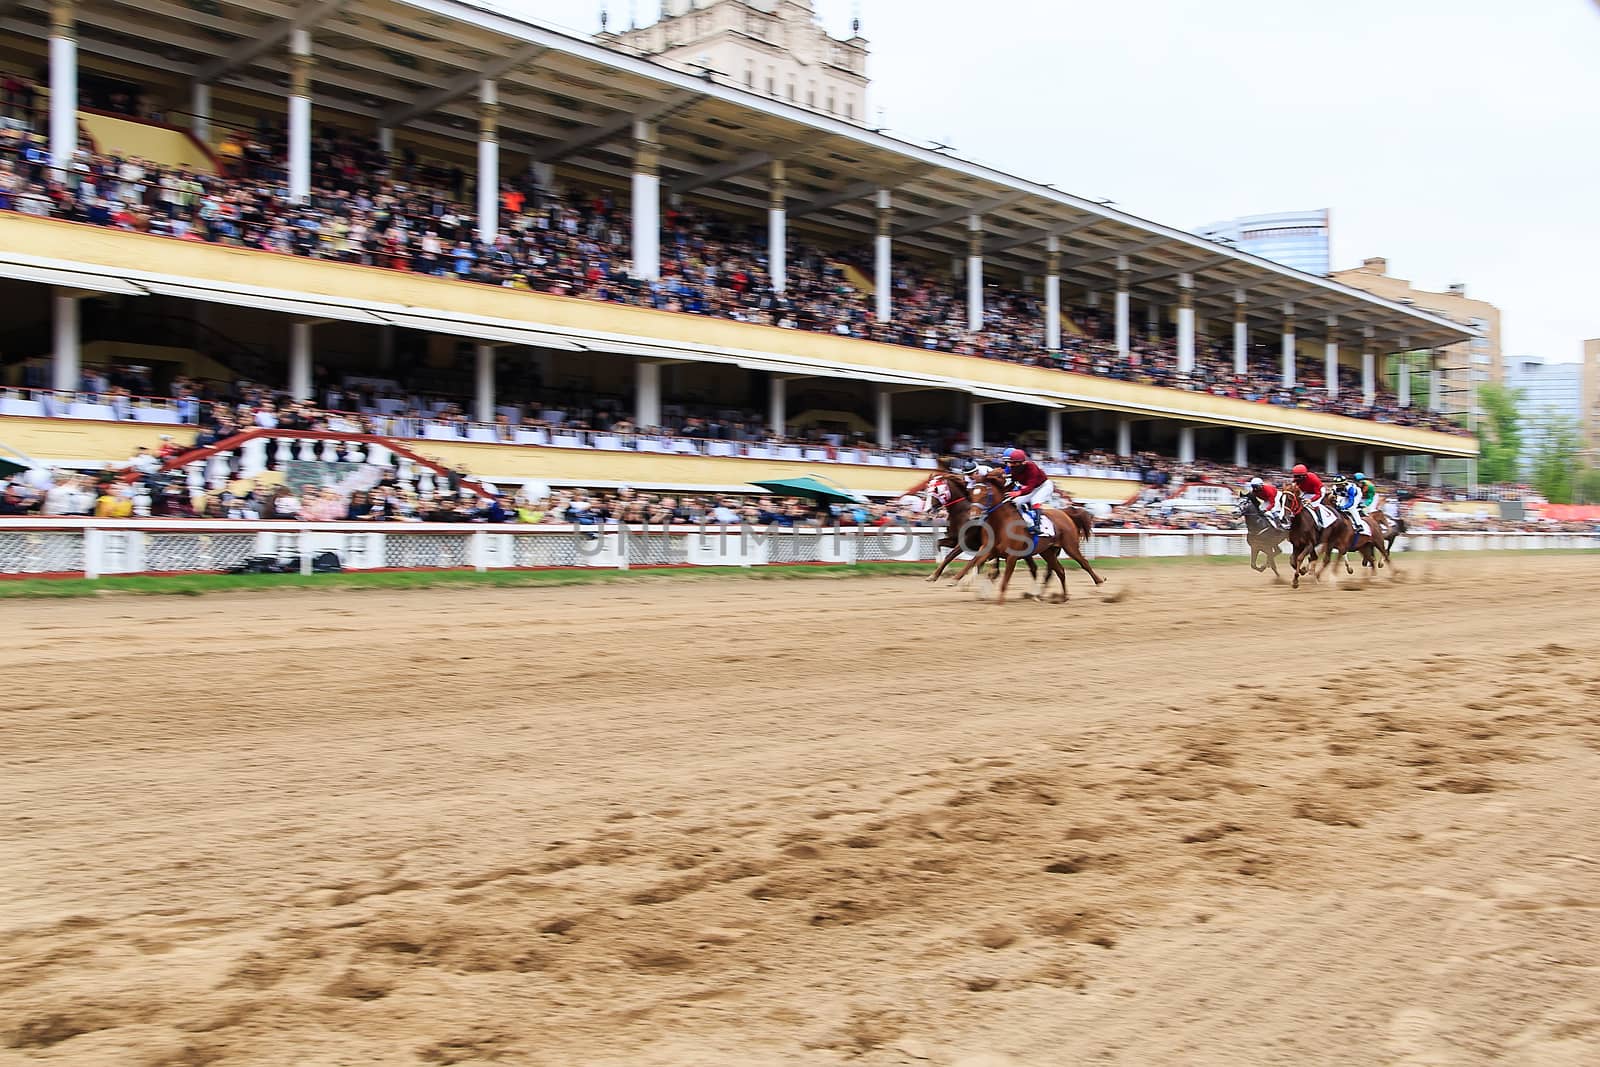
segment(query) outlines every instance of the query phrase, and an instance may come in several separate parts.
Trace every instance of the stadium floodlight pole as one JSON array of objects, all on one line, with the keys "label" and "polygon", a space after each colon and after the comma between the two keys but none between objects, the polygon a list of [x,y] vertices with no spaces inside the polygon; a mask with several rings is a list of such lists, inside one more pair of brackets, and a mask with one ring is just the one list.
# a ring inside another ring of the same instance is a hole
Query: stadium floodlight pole
[{"label": "stadium floodlight pole", "polygon": [[1054,234],[1046,238],[1046,273],[1044,283],[1045,292],[1046,348],[1050,351],[1059,351],[1061,347],[1060,268],[1060,238]]},{"label": "stadium floodlight pole", "polygon": [[1364,326],[1363,332],[1362,376],[1363,402],[1366,407],[1370,408],[1374,406],[1376,398],[1376,362],[1375,345],[1376,329],[1371,326]]},{"label": "stadium floodlight pole", "polygon": [[786,203],[787,181],[784,161],[774,159],[770,164],[769,208],[768,213],[768,272],[772,290],[778,294],[786,290],[786,264],[787,248],[785,207]]},{"label": "stadium floodlight pole", "polygon": [[310,194],[311,78],[313,63],[310,33],[304,29],[293,29],[289,36],[291,75],[290,94],[288,102],[288,199],[292,202],[304,202]]},{"label": "stadium floodlight pole", "polygon": [[52,169],[61,170],[70,167],[77,147],[78,59],[74,0],[55,0],[50,10],[49,63],[50,97],[49,108],[49,159]]},{"label": "stadium floodlight pole", "polygon": [[[1193,373],[1195,360],[1195,315],[1193,303],[1193,274],[1181,273],[1178,275],[1179,301],[1177,317],[1178,373],[1186,375]],[[1190,436],[1192,449],[1192,427]]]},{"label": "stadium floodlight pole", "polygon": [[875,198],[877,221],[874,255],[875,317],[878,322],[888,322],[892,314],[892,272],[891,267],[892,245],[892,211],[890,190],[881,188],[876,191]]},{"label": "stadium floodlight pole", "polygon": [[1248,372],[1248,340],[1247,295],[1244,288],[1234,290],[1234,346],[1233,359],[1235,376],[1244,377]]},{"label": "stadium floodlight pole", "polygon": [[498,117],[500,109],[496,81],[484,78],[479,85],[479,129],[477,191],[478,239],[486,246],[493,246],[498,236],[499,177],[498,134]]},{"label": "stadium floodlight pole", "polygon": [[1338,316],[1331,314],[1326,317],[1325,365],[1324,370],[1325,388],[1328,399],[1335,400],[1339,398],[1339,388],[1338,371],[1339,365]]},{"label": "stadium floodlight pole", "polygon": [[983,226],[981,214],[969,214],[967,221],[968,237],[967,282],[968,294],[968,329],[973,332],[982,331],[984,323],[983,290]]},{"label": "stadium floodlight pole", "polygon": [[1293,389],[1296,384],[1296,345],[1294,304],[1287,302],[1282,305],[1283,317],[1281,340],[1282,376],[1282,386],[1286,389]]}]

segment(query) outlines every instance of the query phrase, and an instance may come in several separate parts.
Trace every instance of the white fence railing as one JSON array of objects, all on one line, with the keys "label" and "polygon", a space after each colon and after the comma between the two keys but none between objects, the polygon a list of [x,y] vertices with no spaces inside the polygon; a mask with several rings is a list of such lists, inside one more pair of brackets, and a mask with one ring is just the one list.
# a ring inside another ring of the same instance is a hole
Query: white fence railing
[{"label": "white fence railing", "polygon": [[[5,519],[0,520],[0,576],[76,575],[94,578],[106,575],[225,572],[252,559],[299,560],[301,570],[310,573],[315,556],[332,552],[344,570],[515,569],[570,567],[731,566],[933,560],[941,531],[934,527],[826,528],[551,526],[260,522],[185,520]],[[1087,544],[1091,557],[1106,558],[1240,555],[1246,552],[1243,532],[1097,529]],[[1420,532],[1403,537],[1398,547],[1408,550],[1600,549],[1600,534],[1510,532]]]}]

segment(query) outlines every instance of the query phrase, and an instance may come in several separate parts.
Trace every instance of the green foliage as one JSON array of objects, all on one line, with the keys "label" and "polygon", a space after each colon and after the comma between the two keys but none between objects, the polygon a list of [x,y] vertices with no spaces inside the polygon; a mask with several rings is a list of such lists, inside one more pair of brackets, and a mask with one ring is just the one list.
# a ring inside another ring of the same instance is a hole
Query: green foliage
[{"label": "green foliage", "polygon": [[1562,418],[1550,418],[1544,425],[1544,436],[1534,457],[1532,472],[1532,485],[1551,503],[1568,504],[1578,502],[1581,488],[1594,473],[1583,461],[1579,454],[1582,449],[1582,437],[1578,426],[1574,420]]},{"label": "green foliage", "polygon": [[1488,484],[1519,482],[1518,461],[1522,446],[1519,409],[1522,399],[1521,391],[1486,382],[1478,388],[1477,394],[1483,413],[1477,432],[1480,451],[1478,466],[1478,481]]}]

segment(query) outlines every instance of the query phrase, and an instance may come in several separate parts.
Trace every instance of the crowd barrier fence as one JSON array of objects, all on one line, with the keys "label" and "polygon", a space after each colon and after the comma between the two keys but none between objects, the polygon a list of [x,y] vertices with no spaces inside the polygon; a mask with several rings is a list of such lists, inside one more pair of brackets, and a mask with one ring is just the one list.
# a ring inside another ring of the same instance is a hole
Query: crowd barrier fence
[{"label": "crowd barrier fence", "polygon": [[[251,560],[297,561],[302,573],[312,573],[315,558],[332,552],[346,571],[461,569],[472,570],[686,566],[759,566],[789,564],[853,564],[876,561],[932,561],[941,532],[937,527],[795,528],[734,526],[500,525],[186,520],[28,519],[0,519],[0,577],[67,576],[93,578],[116,575],[226,572]],[[1092,558],[1132,558],[1241,555],[1247,552],[1242,531],[1184,531],[1116,528],[1097,529],[1086,545]],[[1403,536],[1397,548],[1407,551],[1539,549],[1600,549],[1600,533],[1427,531]]]}]

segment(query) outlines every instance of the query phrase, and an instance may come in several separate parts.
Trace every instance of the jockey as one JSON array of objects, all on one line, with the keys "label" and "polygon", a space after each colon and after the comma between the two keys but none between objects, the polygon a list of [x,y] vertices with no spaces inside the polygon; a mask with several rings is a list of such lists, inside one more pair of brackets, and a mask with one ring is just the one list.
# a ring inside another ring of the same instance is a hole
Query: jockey
[{"label": "jockey", "polygon": [[1358,472],[1352,478],[1353,483],[1360,488],[1361,494],[1357,507],[1359,515],[1364,516],[1372,515],[1378,511],[1377,503],[1378,491],[1374,481],[1364,473]]},{"label": "jockey", "polygon": [[1302,503],[1310,508],[1314,520],[1318,528],[1324,528],[1331,522],[1332,516],[1328,514],[1322,504],[1324,485],[1320,478],[1303,464],[1297,464],[1291,470],[1292,480],[1300,493]]},{"label": "jockey", "polygon": [[1005,472],[1014,487],[1008,495],[1021,514],[1031,533],[1037,535],[1038,526],[1035,508],[1048,503],[1055,496],[1055,486],[1039,465],[1031,461],[1023,450],[1014,448],[1008,451],[1003,458]]},{"label": "jockey", "polygon": [[1338,478],[1335,483],[1335,506],[1350,518],[1353,526],[1358,532],[1364,530],[1360,508],[1363,491],[1359,483],[1354,479]]},{"label": "jockey", "polygon": [[1270,510],[1276,503],[1278,488],[1258,477],[1253,477],[1248,484],[1242,495],[1247,498],[1253,498],[1261,505],[1263,510]]}]

